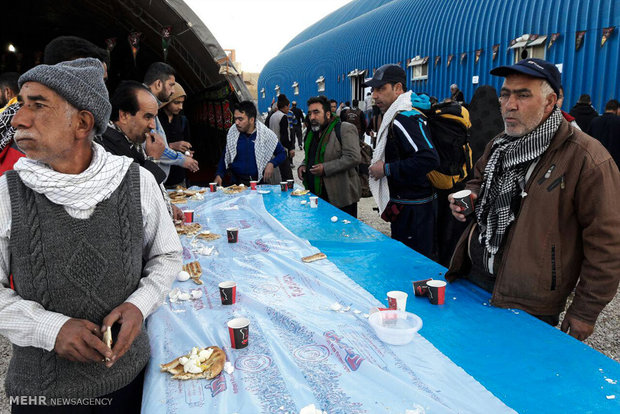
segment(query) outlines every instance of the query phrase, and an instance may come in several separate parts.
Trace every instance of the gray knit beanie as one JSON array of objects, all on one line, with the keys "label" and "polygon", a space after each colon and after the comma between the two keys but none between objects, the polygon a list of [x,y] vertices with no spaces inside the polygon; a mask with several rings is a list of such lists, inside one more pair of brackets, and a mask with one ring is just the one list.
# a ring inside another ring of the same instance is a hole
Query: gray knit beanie
[{"label": "gray knit beanie", "polygon": [[87,110],[93,114],[95,121],[95,134],[100,135],[106,130],[112,108],[109,100],[109,96],[103,79],[104,73],[102,63],[94,58],[82,58],[71,61],[61,62],[54,65],[41,64],[29,70],[20,77],[18,81],[19,89],[25,83],[30,81],[40,83],[53,90],[65,99],[73,106],[79,110]]}]

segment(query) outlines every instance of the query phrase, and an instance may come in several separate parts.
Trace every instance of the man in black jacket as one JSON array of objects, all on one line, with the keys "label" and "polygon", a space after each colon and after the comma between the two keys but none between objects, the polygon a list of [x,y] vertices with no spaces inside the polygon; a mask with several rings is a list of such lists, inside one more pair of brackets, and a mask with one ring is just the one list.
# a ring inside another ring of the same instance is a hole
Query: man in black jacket
[{"label": "man in black jacket", "polygon": [[582,94],[579,99],[575,106],[572,107],[569,114],[574,117],[577,124],[582,131],[588,131],[591,121],[600,115],[598,113],[591,105],[591,100],[590,96],[586,94]]},{"label": "man in black jacket", "polygon": [[[158,112],[158,105],[156,99],[148,89],[140,83],[135,81],[124,81],[118,87],[111,98],[112,107],[111,122],[107,129],[103,134],[101,143],[107,151],[117,155],[123,155],[133,159],[140,165],[152,173],[159,185],[165,180],[166,175],[156,163],[163,152],[165,147],[164,143],[150,132],[155,129],[155,118]],[[144,150],[141,145],[146,140],[146,145]]]},{"label": "man in black jacket", "polygon": [[[136,81],[123,81],[119,85],[110,99],[112,106],[111,122],[101,138],[101,145],[111,154],[127,156],[152,173],[160,187],[170,213],[173,219],[183,219],[183,212],[177,207],[171,203],[163,186],[166,176],[165,172],[156,164],[164,151],[165,145],[159,136],[154,133],[155,121],[158,111],[157,101],[148,88]],[[144,149],[141,145],[146,142]]]},{"label": "man in black jacket", "polygon": [[588,131],[586,131],[588,134],[597,139],[604,145],[616,163],[616,164],[620,166],[620,118],[617,114],[620,104],[617,100],[613,99],[606,103],[604,114],[592,120]]},{"label": "man in black jacket", "polygon": [[373,99],[384,115],[378,134],[377,148],[373,157],[373,164],[369,167],[370,187],[384,219],[391,222],[392,237],[428,257],[432,255],[434,227],[434,203],[435,195],[426,174],[439,167],[439,155],[433,145],[424,115],[418,110],[412,107],[412,92],[407,92],[406,72],[398,65],[388,64],[378,68],[372,79],[366,81],[363,86],[372,87]]}]

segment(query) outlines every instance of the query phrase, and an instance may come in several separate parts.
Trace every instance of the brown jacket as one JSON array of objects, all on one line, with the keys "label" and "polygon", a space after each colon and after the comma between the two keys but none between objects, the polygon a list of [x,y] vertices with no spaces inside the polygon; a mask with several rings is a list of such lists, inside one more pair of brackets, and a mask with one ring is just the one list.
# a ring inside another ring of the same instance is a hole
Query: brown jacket
[{"label": "brown jacket", "polygon": [[[326,188],[330,203],[337,207],[344,207],[359,201],[361,192],[360,180],[356,168],[361,160],[360,146],[357,130],[354,125],[346,122],[341,122],[341,143],[338,139],[335,130],[332,130],[326,145],[323,164],[324,171],[323,180],[323,184]],[[304,160],[301,165],[306,165],[306,160]]]},{"label": "brown jacket", "polygon": [[[506,308],[518,308],[537,315],[558,314],[564,310],[567,298],[576,286],[574,299],[567,312],[574,317],[593,325],[600,312],[616,293],[620,277],[620,174],[614,160],[598,141],[571,126],[563,120],[547,151],[542,155],[526,185],[527,196],[522,199],[518,216],[506,235],[502,259],[497,272],[491,301],[494,306]],[[468,237],[473,223],[470,224],[456,246],[446,279],[452,281],[466,273],[470,264],[468,253]],[[478,195],[493,141],[491,141],[476,164],[473,178],[466,187]]]}]

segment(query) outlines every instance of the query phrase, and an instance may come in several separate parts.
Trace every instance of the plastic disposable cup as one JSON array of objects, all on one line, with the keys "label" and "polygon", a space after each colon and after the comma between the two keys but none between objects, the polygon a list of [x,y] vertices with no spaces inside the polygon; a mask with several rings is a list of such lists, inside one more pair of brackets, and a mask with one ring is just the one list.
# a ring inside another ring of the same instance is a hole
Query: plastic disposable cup
[{"label": "plastic disposable cup", "polygon": [[413,282],[413,289],[415,296],[427,296],[427,293],[428,287],[426,283],[431,280],[434,280],[431,278],[428,279],[416,281]]},{"label": "plastic disposable cup", "polygon": [[194,210],[185,210],[183,211],[184,217],[184,223],[192,223],[194,220]]},{"label": "plastic disposable cup", "polygon": [[427,295],[431,304],[440,305],[445,304],[445,296],[446,282],[441,280],[431,280],[427,282],[428,290]]},{"label": "plastic disposable cup", "polygon": [[310,198],[309,196],[310,203],[310,207],[313,208],[318,208],[318,196],[311,196]]},{"label": "plastic disposable cup", "polygon": [[209,183],[210,192],[216,192],[217,190],[217,183],[213,182],[211,183]]},{"label": "plastic disposable cup", "polygon": [[236,303],[236,283],[232,281],[225,281],[218,284],[222,305],[231,305]]},{"label": "plastic disposable cup", "polygon": [[471,214],[474,210],[474,201],[472,193],[470,190],[463,190],[458,192],[457,192],[452,195],[454,199],[456,205],[464,209],[461,213],[465,215]]},{"label": "plastic disposable cup", "polygon": [[227,238],[229,243],[237,243],[238,241],[238,228],[228,228],[226,229],[227,233]]},{"label": "plastic disposable cup", "polygon": [[282,192],[286,192],[288,189],[288,185],[286,181],[282,181],[284,182],[280,182],[281,193]]},{"label": "plastic disposable cup", "polygon": [[406,307],[406,303],[408,295],[406,292],[398,291],[391,291],[387,293],[389,308],[394,309],[401,311],[405,311]]},{"label": "plastic disposable cup", "polygon": [[257,190],[257,187],[258,181],[250,181],[250,184],[251,190]]},{"label": "plastic disposable cup", "polygon": [[287,186],[288,190],[293,190],[294,186],[294,181],[293,179],[289,179],[288,181],[287,179]]},{"label": "plastic disposable cup", "polygon": [[244,348],[248,346],[249,336],[249,327],[250,321],[246,318],[236,318],[231,320],[227,324],[232,348],[236,349],[240,349]]}]

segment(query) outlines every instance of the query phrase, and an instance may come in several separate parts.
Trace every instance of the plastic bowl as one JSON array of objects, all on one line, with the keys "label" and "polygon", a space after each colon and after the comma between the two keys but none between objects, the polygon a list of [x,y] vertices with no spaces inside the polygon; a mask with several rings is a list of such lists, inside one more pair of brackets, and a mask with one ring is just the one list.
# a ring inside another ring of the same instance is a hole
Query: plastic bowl
[{"label": "plastic bowl", "polygon": [[387,310],[373,313],[369,316],[369,322],[375,331],[378,337],[384,342],[393,345],[405,345],[412,341],[415,335],[422,327],[422,319],[418,316],[409,312],[394,310]]}]

